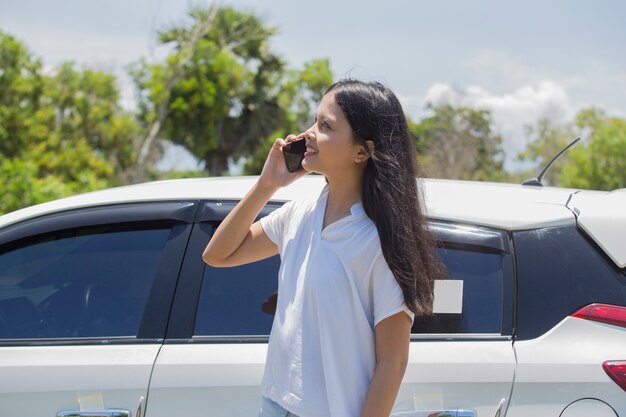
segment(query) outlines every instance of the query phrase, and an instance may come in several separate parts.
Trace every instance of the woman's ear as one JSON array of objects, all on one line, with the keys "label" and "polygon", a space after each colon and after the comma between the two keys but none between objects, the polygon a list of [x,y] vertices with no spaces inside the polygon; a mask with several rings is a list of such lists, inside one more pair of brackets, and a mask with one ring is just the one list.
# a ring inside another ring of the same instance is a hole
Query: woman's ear
[{"label": "woman's ear", "polygon": [[364,162],[371,157],[375,150],[375,146],[373,141],[371,140],[366,140],[366,143],[364,147],[364,145],[360,145],[357,153],[355,156],[355,162],[358,163]]}]

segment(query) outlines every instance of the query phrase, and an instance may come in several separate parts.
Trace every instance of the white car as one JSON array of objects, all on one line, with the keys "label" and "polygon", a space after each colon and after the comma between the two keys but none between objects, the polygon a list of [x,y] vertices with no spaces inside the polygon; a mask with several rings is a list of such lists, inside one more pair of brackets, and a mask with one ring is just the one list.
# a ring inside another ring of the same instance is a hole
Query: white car
[{"label": "white car", "polygon": [[[202,263],[201,254],[214,229],[256,181],[255,176],[162,181],[94,192],[27,208],[0,217],[0,416],[176,416],[255,417],[260,405],[260,384],[272,320],[272,302],[277,284],[278,257],[235,268],[213,268]],[[520,417],[626,416],[626,189],[606,192],[461,181],[423,180],[430,226],[440,243],[439,254],[449,270],[449,279],[437,282],[434,316],[416,319],[411,333],[410,360],[392,415],[398,417],[495,416]],[[325,184],[321,176],[310,175],[277,192],[259,216],[264,216],[288,200],[319,192]]]}]

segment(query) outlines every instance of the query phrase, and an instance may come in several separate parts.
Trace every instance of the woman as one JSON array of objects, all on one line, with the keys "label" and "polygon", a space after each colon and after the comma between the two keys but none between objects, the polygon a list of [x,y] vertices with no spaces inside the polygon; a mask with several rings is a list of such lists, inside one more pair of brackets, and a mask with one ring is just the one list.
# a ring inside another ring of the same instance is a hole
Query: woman
[{"label": "woman", "polygon": [[[316,112],[315,122],[305,133],[275,140],[258,181],[222,223],[205,249],[203,259],[212,266],[236,266],[280,254],[278,302],[271,333],[262,387],[263,403],[260,416],[341,417],[389,416],[407,364],[410,330],[415,314],[428,314],[432,311],[433,275],[436,263],[428,236],[416,185],[416,153],[400,103],[391,91],[378,83],[345,80],[334,84],[327,90]],[[314,201],[292,201],[254,224],[255,218],[276,190],[293,182],[310,171],[325,175],[327,185]],[[288,173],[282,154],[283,145],[304,137],[307,145],[302,171]]]}]

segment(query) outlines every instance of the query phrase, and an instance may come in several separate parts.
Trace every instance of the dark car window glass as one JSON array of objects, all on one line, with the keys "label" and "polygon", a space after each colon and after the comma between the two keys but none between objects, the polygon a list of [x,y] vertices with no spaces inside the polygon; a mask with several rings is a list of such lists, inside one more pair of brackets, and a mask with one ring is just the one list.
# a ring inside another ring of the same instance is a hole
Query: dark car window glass
[{"label": "dark car window glass", "polygon": [[603,303],[626,306],[626,278],[620,271],[601,251],[597,246],[573,225],[517,232],[513,235],[516,251],[518,278],[518,312],[517,339],[522,340],[536,338],[555,326],[566,317],[585,305],[592,303]]},{"label": "dark car window glass", "polygon": [[264,260],[241,266],[228,268],[217,268],[206,266],[205,268],[194,333],[196,335],[269,335],[271,328],[277,288],[277,279],[280,260],[278,255]]},{"label": "dark car window glass", "polygon": [[[272,297],[277,289],[277,276],[281,258],[277,256],[262,261],[231,268],[215,268],[207,266],[205,270],[197,314],[194,334],[198,336],[205,335],[219,336],[240,335],[269,335],[273,318],[272,314],[275,304]],[[502,263],[500,254],[476,252],[456,249],[440,249],[440,255],[448,270],[450,278],[464,281],[463,294],[463,314],[439,314],[426,318],[416,318],[412,333],[500,333],[502,312]]]},{"label": "dark car window glass", "polygon": [[0,339],[99,337],[136,335],[142,316],[146,300],[164,247],[170,232],[169,228],[131,230],[109,227],[59,232],[47,235],[11,248],[0,248]]},{"label": "dark car window glass", "polygon": [[462,314],[441,313],[415,318],[412,333],[500,333],[502,322],[502,262],[501,255],[497,253],[486,253],[459,249],[441,248],[438,253],[448,272],[448,279],[463,280]]}]

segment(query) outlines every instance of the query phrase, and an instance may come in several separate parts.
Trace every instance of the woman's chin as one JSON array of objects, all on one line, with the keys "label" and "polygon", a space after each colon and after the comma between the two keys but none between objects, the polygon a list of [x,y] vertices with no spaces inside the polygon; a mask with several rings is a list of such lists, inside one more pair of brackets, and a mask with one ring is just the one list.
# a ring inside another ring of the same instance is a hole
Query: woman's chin
[{"label": "woman's chin", "polygon": [[310,173],[314,173],[323,175],[323,173],[318,170],[320,169],[316,169],[314,165],[312,164],[307,163],[307,162],[305,159],[302,163],[302,165],[303,169]]},{"label": "woman's chin", "polygon": [[315,172],[312,167],[311,167],[306,159],[305,158],[302,162],[302,166],[304,169],[305,170],[309,172]]}]

